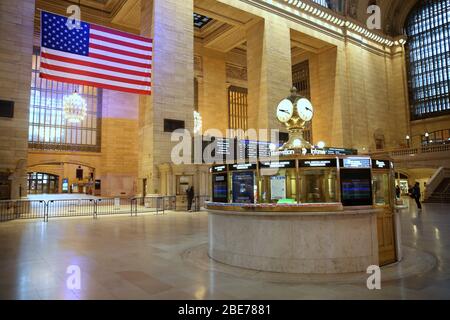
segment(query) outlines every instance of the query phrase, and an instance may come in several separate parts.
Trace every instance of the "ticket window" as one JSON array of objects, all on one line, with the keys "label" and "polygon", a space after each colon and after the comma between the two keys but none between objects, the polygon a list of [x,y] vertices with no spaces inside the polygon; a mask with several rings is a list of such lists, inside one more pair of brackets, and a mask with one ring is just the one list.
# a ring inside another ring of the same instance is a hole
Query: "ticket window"
[{"label": "ticket window", "polygon": [[193,182],[194,178],[193,176],[178,176],[176,177],[177,183],[177,195],[186,195],[186,193],[189,187],[193,186]]},{"label": "ticket window", "polygon": [[391,199],[391,195],[393,195],[394,189],[394,174],[392,163],[388,160],[382,160],[372,159],[372,181],[373,201],[375,205],[382,206],[386,206],[390,205],[394,203],[394,195]]},{"label": "ticket window", "polygon": [[259,183],[260,187],[259,189],[260,193],[260,201],[263,203],[277,203],[281,200],[287,199],[297,203],[296,168],[289,168],[289,169],[267,170],[261,170],[261,175]]},{"label": "ticket window", "polygon": [[305,169],[301,168],[299,175],[299,184],[300,188],[299,193],[301,203],[329,203],[338,202],[338,195],[337,191],[338,189],[337,170],[333,168],[325,169]]},{"label": "ticket window", "polygon": [[228,201],[228,187],[227,172],[223,173],[213,174],[213,182],[212,184],[213,188],[212,192],[213,202],[223,203],[227,203]]},{"label": "ticket window", "polygon": [[385,206],[390,204],[390,192],[389,187],[390,185],[389,172],[373,172],[372,178],[373,180],[373,193],[374,201],[375,205]]}]

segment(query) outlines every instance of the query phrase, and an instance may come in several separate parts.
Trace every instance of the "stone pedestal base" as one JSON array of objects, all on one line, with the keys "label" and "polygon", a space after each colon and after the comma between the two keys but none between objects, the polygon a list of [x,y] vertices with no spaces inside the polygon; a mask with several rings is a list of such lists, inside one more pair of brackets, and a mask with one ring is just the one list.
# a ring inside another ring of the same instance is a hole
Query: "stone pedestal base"
[{"label": "stone pedestal base", "polygon": [[243,212],[209,210],[209,256],[213,259],[229,265],[250,269],[273,272],[309,274],[327,274],[363,272],[371,265],[378,265],[377,214],[377,209],[351,211],[310,213],[294,213],[284,212],[280,213],[256,212],[249,213]]}]

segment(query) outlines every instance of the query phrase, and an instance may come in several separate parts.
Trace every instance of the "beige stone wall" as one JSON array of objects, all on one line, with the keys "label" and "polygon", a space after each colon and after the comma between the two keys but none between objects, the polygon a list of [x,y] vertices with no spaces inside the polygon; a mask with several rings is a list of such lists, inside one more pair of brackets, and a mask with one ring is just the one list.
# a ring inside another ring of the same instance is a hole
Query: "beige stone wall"
[{"label": "beige stone wall", "polygon": [[205,131],[212,128],[220,130],[223,134],[229,128],[228,117],[228,102],[226,76],[226,65],[225,60],[218,57],[205,56],[203,56],[203,77],[200,85],[202,86],[202,102],[199,106],[199,111],[202,116],[203,128]]},{"label": "beige stone wall", "polygon": [[331,48],[317,54],[309,53],[301,55],[294,63],[304,60],[309,60],[312,101],[316,110],[313,127],[314,142],[324,141],[329,145],[355,148],[363,152],[375,149],[375,135],[380,134],[384,135],[387,148],[400,146],[407,132],[407,118],[403,81],[401,69],[401,61],[396,59],[392,60],[388,57],[381,56],[358,48],[353,45],[348,45],[345,49]]},{"label": "beige stone wall", "polygon": [[[153,96],[140,98],[139,157],[139,179],[148,179],[148,188],[147,193],[160,193],[160,177],[157,166],[171,161],[171,155],[172,147],[176,144],[171,142],[171,133],[164,133],[164,119],[184,120],[186,129],[192,132],[193,126],[194,96],[194,49],[193,0],[182,1],[172,0],[154,0],[152,1],[142,1],[142,22],[141,33],[154,39],[152,84],[153,82]],[[140,193],[142,193],[141,183],[138,183]]]},{"label": "beige stone wall", "polygon": [[281,129],[281,126],[276,119],[275,114],[276,107],[280,100],[288,95],[292,84],[290,31],[286,23],[271,15],[266,15],[264,20],[258,22],[249,28],[247,32],[247,54],[249,101],[249,128],[262,129]]},{"label": "beige stone wall", "polygon": [[107,90],[103,90],[102,139],[101,164],[101,174],[96,177],[102,180],[102,195],[107,196],[133,196],[136,192],[136,185],[138,161],[138,114],[139,96],[135,95]]},{"label": "beige stone wall", "polygon": [[26,166],[28,142],[28,121],[30,96],[29,91],[31,81],[33,30],[33,22],[35,6],[34,0],[1,0],[0,5],[0,31],[2,42],[0,49],[0,99],[15,101],[14,119],[0,118],[0,171],[11,173],[12,187],[12,198],[19,198],[19,189],[22,185],[22,196],[26,195]]},{"label": "beige stone wall", "polygon": [[300,55],[293,58],[293,65],[306,60],[309,60],[310,76],[310,81],[311,101],[315,108],[315,116],[313,120],[313,145],[323,140],[329,146],[338,146],[343,144],[343,135],[340,107],[340,96],[337,87],[339,84],[337,80],[337,48],[329,48],[319,53],[305,52]]},{"label": "beige stone wall", "polygon": [[359,48],[351,43],[344,47],[332,47],[316,53],[306,52],[292,59],[294,64],[305,60],[309,60],[310,72],[311,95],[316,114],[313,123],[313,144],[323,140],[330,146],[342,146],[359,149],[362,153],[375,149],[375,135],[380,134],[384,135],[387,148],[392,147],[398,147],[403,141],[407,133],[407,118],[401,60],[395,57],[393,59]]},{"label": "beige stone wall", "polygon": [[347,103],[349,107],[348,113],[350,129],[349,146],[359,149],[375,150],[375,135],[384,136],[386,148],[398,147],[407,133],[407,119],[404,111],[407,107],[404,99],[404,91],[401,64],[401,59],[394,59],[390,56],[366,50],[353,44],[348,44],[346,48],[347,62],[348,99]]},{"label": "beige stone wall", "polygon": [[[194,52],[197,63],[195,71],[195,76],[198,81],[198,87],[199,111],[202,117],[203,124],[202,128],[204,132],[210,129],[219,129],[224,135],[229,123],[228,118],[228,87],[232,85],[245,88],[248,88],[247,75],[247,58],[245,53],[230,52],[225,54],[220,52],[204,48],[200,42],[196,42]],[[243,73],[234,74],[226,71],[229,67],[238,69]]]}]

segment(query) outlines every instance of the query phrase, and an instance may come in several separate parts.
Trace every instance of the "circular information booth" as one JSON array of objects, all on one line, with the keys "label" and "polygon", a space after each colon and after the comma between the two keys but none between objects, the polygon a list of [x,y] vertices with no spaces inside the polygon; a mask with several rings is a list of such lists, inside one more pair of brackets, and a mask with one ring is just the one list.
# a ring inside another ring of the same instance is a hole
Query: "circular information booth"
[{"label": "circular information booth", "polygon": [[255,163],[218,165],[211,168],[213,202],[206,204],[209,215],[209,255],[212,259],[229,265],[262,271],[313,274],[365,272],[370,265],[385,265],[398,261],[398,246],[394,210],[395,199],[393,163],[388,159],[372,159],[366,156],[346,155],[315,155],[294,154],[287,156],[261,159]]}]

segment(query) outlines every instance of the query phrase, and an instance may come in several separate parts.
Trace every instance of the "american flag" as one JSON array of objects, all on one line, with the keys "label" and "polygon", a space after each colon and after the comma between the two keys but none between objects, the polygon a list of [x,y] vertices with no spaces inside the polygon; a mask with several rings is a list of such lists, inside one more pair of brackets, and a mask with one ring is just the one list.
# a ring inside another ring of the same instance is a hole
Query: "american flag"
[{"label": "american flag", "polygon": [[151,94],[152,46],[152,40],[143,37],[92,24],[81,22],[78,28],[69,29],[67,23],[69,18],[42,11],[41,16],[41,55],[40,74],[41,78],[68,83],[91,86],[113,90],[147,95]]}]

